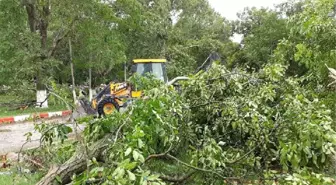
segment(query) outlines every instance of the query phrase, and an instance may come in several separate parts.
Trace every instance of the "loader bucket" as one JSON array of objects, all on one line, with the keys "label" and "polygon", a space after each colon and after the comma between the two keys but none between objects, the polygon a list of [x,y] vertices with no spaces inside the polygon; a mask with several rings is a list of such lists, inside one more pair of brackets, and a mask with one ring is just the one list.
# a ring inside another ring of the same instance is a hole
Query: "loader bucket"
[{"label": "loader bucket", "polygon": [[73,113],[73,116],[75,119],[81,117],[88,115],[96,115],[97,113],[90,105],[89,101],[83,98],[84,99],[80,99],[76,105],[76,109]]}]

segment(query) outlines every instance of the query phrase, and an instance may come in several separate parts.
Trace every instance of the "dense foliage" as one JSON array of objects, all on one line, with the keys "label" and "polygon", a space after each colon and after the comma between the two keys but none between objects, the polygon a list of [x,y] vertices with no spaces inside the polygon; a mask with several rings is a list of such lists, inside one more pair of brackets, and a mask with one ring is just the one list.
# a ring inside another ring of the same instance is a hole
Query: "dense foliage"
[{"label": "dense foliage", "polygon": [[[98,140],[108,134],[112,134],[112,140],[104,156],[104,163],[94,162],[90,168],[90,172],[74,179],[79,184],[95,179],[105,184],[131,184],[135,182],[142,184],[164,184],[173,180],[195,184],[222,184],[224,180],[251,181],[255,183],[262,178],[267,185],[277,182],[292,184],[292,180],[333,184],[332,179],[324,176],[316,177],[312,174],[329,173],[336,142],[336,133],[332,128],[331,111],[317,99],[316,95],[299,86],[300,79],[285,77],[286,68],[280,65],[268,65],[259,73],[250,74],[238,69],[231,71],[222,66],[215,65],[209,72],[202,72],[183,84],[181,94],[169,87],[163,86],[147,91],[145,100],[137,100],[124,114],[116,114],[111,117],[90,122],[85,131],[86,141],[90,143]],[[302,175],[293,179],[291,174],[297,174]],[[310,173],[309,178],[303,177]]]},{"label": "dense foliage", "polygon": [[[223,50],[224,44],[231,42],[228,37],[232,34],[229,23],[212,9],[206,0],[190,1],[138,1],[134,0],[126,1],[108,1],[104,3],[90,0],[86,1],[75,1],[63,0],[58,2],[48,1],[22,1],[2,0],[0,4],[1,12],[1,48],[0,46],[2,71],[1,84],[9,86],[16,84],[25,84],[33,87],[37,72],[39,76],[47,85],[50,79],[60,83],[70,83],[70,69],[69,38],[72,43],[76,82],[84,85],[88,80],[88,71],[92,68],[93,86],[113,80],[123,80],[123,62],[127,63],[134,58],[166,58],[170,60],[169,71],[171,77],[184,73],[193,72],[206,58],[210,52]],[[30,30],[26,23],[30,23],[31,15],[25,11],[32,7],[36,13],[34,19],[49,21],[46,28],[46,38],[40,33],[42,29],[39,22],[35,23],[36,29]],[[49,13],[43,16],[43,9],[47,9]],[[45,48],[41,42],[47,39]],[[13,77],[8,80],[8,76]],[[19,68],[24,70],[15,70]]]},{"label": "dense foliage", "polygon": [[[168,58],[167,71],[170,79],[180,75],[190,76],[191,80],[183,82],[175,89],[152,79],[135,76],[130,79],[133,84],[145,89],[145,98],[137,100],[123,113],[117,113],[110,117],[100,119],[84,118],[78,122],[87,125],[81,138],[76,138],[75,146],[55,144],[56,138],[64,141],[71,130],[66,125],[54,126],[46,125],[36,126],[37,130],[43,133],[41,154],[46,157],[44,161],[60,164],[67,161],[72,153],[85,155],[86,171],[72,176],[72,184],[183,184],[263,183],[300,184],[334,184],[333,179],[329,178],[333,172],[336,138],[335,127],[335,85],[329,85],[328,68],[332,73],[336,63],[336,39],[335,0],[303,0],[283,2],[272,9],[248,7],[238,15],[238,20],[230,22],[214,11],[206,0],[120,0],[106,1],[82,0],[78,1],[68,0],[51,1],[47,0],[0,0],[0,93],[13,93],[31,100],[36,89],[51,87],[68,104],[71,96],[68,87],[71,82],[70,62],[74,63],[74,77],[77,85],[87,85],[91,70],[93,87],[112,81],[122,81],[124,77],[124,64],[129,67],[129,61],[135,58]],[[213,51],[218,53],[222,58],[207,71],[194,73]],[[103,139],[107,139],[101,147],[106,147],[102,154],[92,158],[90,148]],[[234,33],[243,35],[241,43],[234,43],[229,39]],[[50,96],[50,102],[59,103],[57,96]],[[55,159],[54,152],[60,159]],[[330,77],[336,78],[333,72]]]}]

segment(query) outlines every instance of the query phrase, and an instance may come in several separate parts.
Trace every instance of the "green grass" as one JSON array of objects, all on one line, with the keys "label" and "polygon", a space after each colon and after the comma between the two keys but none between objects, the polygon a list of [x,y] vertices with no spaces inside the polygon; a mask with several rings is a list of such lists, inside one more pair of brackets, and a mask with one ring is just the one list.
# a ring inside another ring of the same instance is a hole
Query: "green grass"
[{"label": "green grass", "polygon": [[26,175],[18,174],[4,175],[0,175],[0,185],[33,185],[37,183],[41,177],[41,174],[37,174],[39,173],[35,174],[24,174]]},{"label": "green grass", "polygon": [[30,107],[24,110],[14,110],[10,108],[4,107],[0,107],[0,117],[12,116],[19,115],[34,113],[42,112],[57,111],[65,110],[66,108],[67,107],[63,106],[57,105],[59,106],[51,106],[47,108],[40,108]]},{"label": "green grass", "polygon": [[44,108],[28,107],[27,109],[21,110],[19,108],[20,102],[25,102],[24,99],[26,97],[19,97],[11,95],[0,94],[0,117],[13,116],[27,114],[41,112],[56,111],[65,110],[67,106],[63,105],[53,105],[50,101],[49,105],[49,108]]}]

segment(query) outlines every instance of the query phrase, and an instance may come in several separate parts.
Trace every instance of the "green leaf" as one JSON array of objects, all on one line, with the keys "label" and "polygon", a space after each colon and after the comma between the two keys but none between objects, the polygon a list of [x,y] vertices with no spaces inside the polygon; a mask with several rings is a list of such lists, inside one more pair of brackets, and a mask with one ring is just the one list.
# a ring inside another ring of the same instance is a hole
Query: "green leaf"
[{"label": "green leaf", "polygon": [[141,149],[144,145],[143,141],[140,139],[138,139],[138,147]]},{"label": "green leaf", "polygon": [[133,150],[133,158],[136,162],[139,158],[140,154],[135,150]]},{"label": "green leaf", "polygon": [[158,180],[160,175],[149,175],[151,176],[147,177],[147,180],[152,181]]},{"label": "green leaf", "polygon": [[57,175],[55,178],[56,178],[57,182],[62,183],[62,181],[61,177]]},{"label": "green leaf", "polygon": [[149,181],[145,180],[143,181],[142,181],[141,185],[147,185],[149,183],[147,182]]},{"label": "green leaf", "polygon": [[324,155],[322,152],[321,163],[324,163],[326,159],[325,153]]},{"label": "green leaf", "polygon": [[127,171],[128,175],[130,180],[133,181],[137,180],[136,179],[135,175],[131,172],[128,170]]},{"label": "green leaf", "polygon": [[145,162],[144,156],[141,154],[139,156],[139,161],[143,163]]},{"label": "green leaf", "polygon": [[125,156],[127,156],[132,152],[132,148],[127,148],[127,150],[125,152]]}]

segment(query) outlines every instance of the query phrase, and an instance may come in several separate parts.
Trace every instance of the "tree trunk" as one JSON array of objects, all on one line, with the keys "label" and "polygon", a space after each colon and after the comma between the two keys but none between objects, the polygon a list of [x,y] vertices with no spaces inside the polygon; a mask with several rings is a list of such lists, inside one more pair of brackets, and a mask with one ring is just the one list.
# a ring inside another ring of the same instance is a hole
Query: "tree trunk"
[{"label": "tree trunk", "polygon": [[30,30],[32,33],[36,31],[36,18],[35,5],[31,3],[27,2],[25,2],[25,5],[24,3],[27,12],[28,18],[28,23]]},{"label": "tree trunk", "polygon": [[[39,108],[48,108],[48,102],[47,98],[48,100],[47,90],[44,88],[38,88],[37,86],[36,90],[36,107]],[[36,85],[38,86],[39,84]]]},{"label": "tree trunk", "polygon": [[[38,28],[40,33],[41,47],[40,62],[43,63],[47,57],[47,39],[48,27],[49,21],[48,23],[48,18],[50,14],[50,0],[47,0],[43,6],[42,5],[42,9],[40,12],[38,6],[35,1],[31,1],[27,0],[26,1],[22,1],[25,7],[27,13],[28,23],[30,30],[32,33],[36,33],[36,32]],[[36,78],[36,100],[37,104],[35,105],[38,107],[48,107],[47,94],[47,92],[45,87],[41,79],[42,79],[42,69],[38,66],[37,65]]]},{"label": "tree trunk", "polygon": [[67,161],[63,164],[59,166],[55,166],[51,167],[47,174],[35,185],[48,185],[53,184],[59,181],[60,180],[62,184],[66,184],[71,182],[71,177],[75,174],[81,173],[87,169],[87,160],[92,159],[93,157],[97,159],[101,159],[102,157],[102,152],[107,148],[109,141],[107,140],[111,140],[112,136],[108,133],[103,139],[99,140],[93,144],[88,149],[88,154],[86,154],[85,149],[86,148],[80,147],[79,147],[73,156]]},{"label": "tree trunk", "polygon": [[36,184],[39,185],[50,185],[55,183],[56,182],[63,184],[69,183],[71,180],[72,175],[75,174],[83,172],[86,168],[86,158],[83,152],[79,152],[75,155],[65,163],[60,166],[55,166],[51,167],[47,174]]},{"label": "tree trunk", "polygon": [[73,64],[72,49],[71,40],[69,36],[69,47],[70,63],[71,72],[72,84],[72,89],[74,104],[78,103],[77,102],[75,87],[75,83],[74,70]]}]

